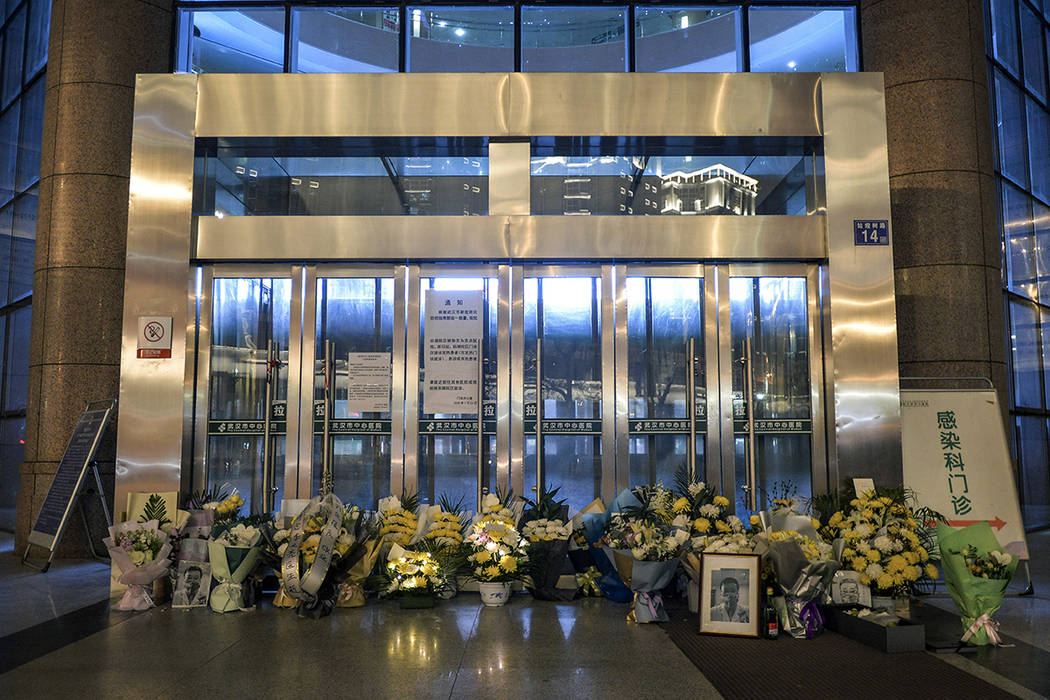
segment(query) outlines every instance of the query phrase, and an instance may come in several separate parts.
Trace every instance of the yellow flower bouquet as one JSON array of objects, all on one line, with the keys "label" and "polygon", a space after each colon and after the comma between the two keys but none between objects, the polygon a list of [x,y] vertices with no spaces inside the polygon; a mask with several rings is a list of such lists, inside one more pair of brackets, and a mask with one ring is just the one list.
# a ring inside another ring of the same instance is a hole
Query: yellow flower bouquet
[{"label": "yellow flower bouquet", "polygon": [[880,492],[868,492],[849,500],[847,507],[832,514],[820,532],[828,539],[834,539],[841,552],[839,556],[843,569],[858,572],[862,584],[870,586],[874,595],[900,598],[909,596],[922,579],[937,579],[938,571],[931,561],[929,549],[933,545],[926,524],[926,520],[937,520],[937,515],[917,510],[911,505],[910,493],[902,488]]},{"label": "yellow flower bouquet", "polygon": [[406,550],[395,543],[391,548],[386,565],[381,572],[386,585],[382,592],[383,596],[397,598],[402,608],[422,608],[433,607],[435,596],[442,582],[441,567],[437,558],[429,551],[412,551]]}]

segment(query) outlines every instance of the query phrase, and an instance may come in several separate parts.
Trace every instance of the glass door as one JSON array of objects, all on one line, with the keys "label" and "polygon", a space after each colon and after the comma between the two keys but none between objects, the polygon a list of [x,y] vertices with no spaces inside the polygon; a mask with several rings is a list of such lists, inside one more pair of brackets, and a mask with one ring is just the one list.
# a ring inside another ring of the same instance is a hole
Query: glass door
[{"label": "glass door", "polygon": [[822,489],[827,476],[822,418],[823,354],[820,329],[821,317],[817,296],[818,276],[816,268],[806,266],[732,265],[719,269],[728,300],[727,318],[720,318],[721,335],[723,479],[735,485],[737,512],[765,509],[774,495],[791,489],[801,498],[810,497],[815,484]]},{"label": "glass door", "polygon": [[255,268],[251,270],[210,268],[203,271],[201,285],[201,325],[199,335],[198,390],[206,386],[206,394],[196,402],[195,459],[202,467],[194,487],[237,488],[250,512],[266,512],[279,503],[284,491],[284,477],[290,420],[288,399],[290,386],[298,384],[298,347],[299,315],[291,313],[297,299],[295,284],[298,268]]},{"label": "glass door", "polygon": [[520,378],[516,377],[523,406],[521,467],[523,492],[529,497],[539,482],[561,488],[559,496],[568,500],[571,509],[579,510],[596,498],[611,495],[614,474],[613,425],[613,369],[611,267],[544,266],[525,269],[521,295]]},{"label": "glass door", "polygon": [[671,488],[679,471],[706,480],[706,397],[705,298],[702,266],[669,266],[665,268],[628,268],[626,279],[626,367],[618,367],[618,378],[623,372],[627,411],[629,476],[630,485],[661,482]]},{"label": "glass door", "polygon": [[[372,509],[379,499],[391,494],[391,466],[400,467],[401,459],[392,460],[396,385],[400,386],[404,374],[403,341],[395,353],[395,280],[393,266],[342,268],[326,266],[316,271],[310,267],[306,277],[307,327],[313,326],[312,353],[308,342],[303,345],[309,360],[304,362],[303,415],[312,415],[309,439],[303,443],[310,451],[308,493],[300,499],[319,493],[325,460],[331,464],[335,494],[343,501]],[[326,360],[330,380],[326,383]]]},{"label": "glass door", "polygon": [[506,335],[509,329],[499,327],[499,275],[497,266],[452,266],[419,267],[417,282],[411,272],[408,283],[418,294],[409,296],[409,330],[406,385],[405,468],[406,490],[416,492],[422,502],[436,503],[444,494],[454,503],[461,500],[467,508],[475,509],[483,490],[497,491],[497,406],[500,366],[500,333]]}]

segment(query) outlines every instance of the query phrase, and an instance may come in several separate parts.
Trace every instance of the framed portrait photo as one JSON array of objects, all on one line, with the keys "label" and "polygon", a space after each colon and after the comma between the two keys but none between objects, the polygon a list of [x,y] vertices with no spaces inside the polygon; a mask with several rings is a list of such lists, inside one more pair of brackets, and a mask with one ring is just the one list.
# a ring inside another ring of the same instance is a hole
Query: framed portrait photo
[{"label": "framed portrait photo", "polygon": [[751,637],[759,637],[761,610],[759,606],[760,598],[760,556],[752,554],[705,554],[701,558],[699,616],[701,633]]},{"label": "framed portrait photo", "polygon": [[184,561],[178,561],[177,575],[172,598],[172,608],[184,608],[203,607],[207,605],[210,591],[211,581],[210,562]]}]

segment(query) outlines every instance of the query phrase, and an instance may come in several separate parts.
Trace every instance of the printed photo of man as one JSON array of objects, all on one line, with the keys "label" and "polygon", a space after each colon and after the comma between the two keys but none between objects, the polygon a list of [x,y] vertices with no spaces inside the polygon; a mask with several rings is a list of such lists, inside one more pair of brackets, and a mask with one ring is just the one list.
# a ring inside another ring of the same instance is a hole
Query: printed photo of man
[{"label": "printed photo of man", "polygon": [[747,596],[747,571],[742,572],[744,581],[743,586],[738,578],[741,574],[729,575],[722,578],[717,588],[719,602],[712,607],[710,619],[716,622],[728,622],[745,623],[749,622],[749,610],[739,602],[741,595]]},{"label": "printed photo of man", "polygon": [[172,600],[173,607],[196,607],[206,605],[210,586],[210,568],[207,563],[179,561],[179,574]]}]

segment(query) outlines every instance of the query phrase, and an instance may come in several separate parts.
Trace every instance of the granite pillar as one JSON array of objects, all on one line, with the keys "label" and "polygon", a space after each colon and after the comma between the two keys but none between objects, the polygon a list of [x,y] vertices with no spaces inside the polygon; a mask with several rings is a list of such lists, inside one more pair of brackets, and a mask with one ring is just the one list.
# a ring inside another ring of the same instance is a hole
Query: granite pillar
[{"label": "granite pillar", "polygon": [[1003,306],[1000,276],[1000,238],[997,213],[982,4],[980,0],[866,0],[861,3],[860,27],[864,70],[884,72],[885,80],[895,276],[901,377],[986,377],[994,382],[1005,417],[1008,397]]},{"label": "granite pillar", "polygon": [[[20,553],[81,410],[90,401],[115,398],[118,392],[134,85],[136,73],[169,72],[173,15],[171,0],[53,0],[49,45],[39,196],[25,452],[18,498],[16,549]],[[77,518],[68,528],[58,555],[85,555],[87,545]],[[99,453],[104,484],[112,499],[115,441],[111,430]],[[104,528],[96,501],[88,499],[95,529]]]}]

